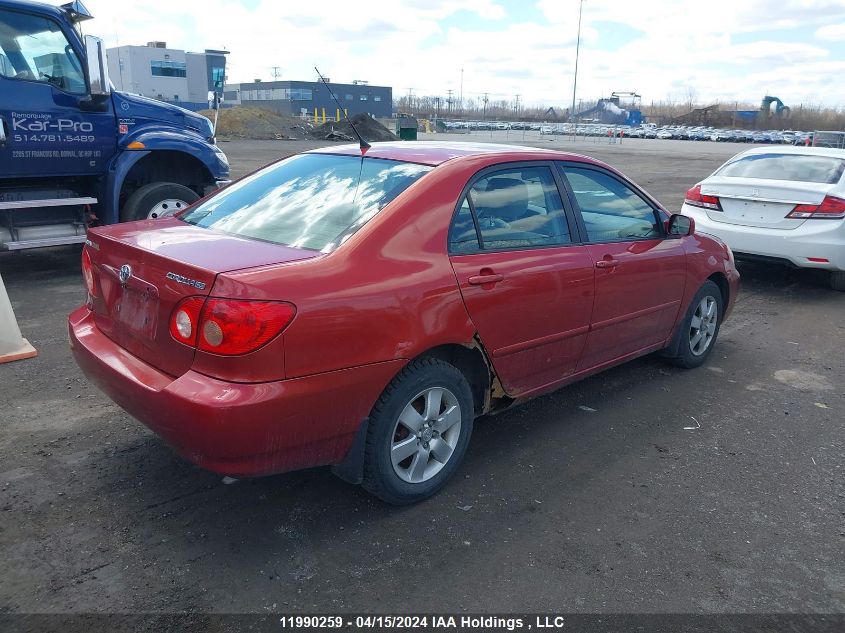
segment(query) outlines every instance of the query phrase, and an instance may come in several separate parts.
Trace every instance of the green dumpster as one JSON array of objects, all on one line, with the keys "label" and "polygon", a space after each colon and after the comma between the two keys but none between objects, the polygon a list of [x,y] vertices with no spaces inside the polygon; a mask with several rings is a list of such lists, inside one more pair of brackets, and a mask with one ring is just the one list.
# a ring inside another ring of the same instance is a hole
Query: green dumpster
[{"label": "green dumpster", "polygon": [[399,116],[396,121],[396,133],[400,140],[417,140],[418,123],[416,118],[408,116]]}]

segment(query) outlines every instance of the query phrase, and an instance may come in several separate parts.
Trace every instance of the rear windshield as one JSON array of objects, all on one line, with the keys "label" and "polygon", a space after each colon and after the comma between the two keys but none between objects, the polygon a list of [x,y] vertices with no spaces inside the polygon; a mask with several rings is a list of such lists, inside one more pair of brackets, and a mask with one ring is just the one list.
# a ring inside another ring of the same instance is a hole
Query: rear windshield
[{"label": "rear windshield", "polygon": [[792,154],[767,153],[745,156],[722,167],[716,174],[721,176],[796,181],[829,184],[834,184],[839,181],[845,169],[845,160],[836,157]]},{"label": "rear windshield", "polygon": [[398,195],[432,168],[418,164],[351,156],[316,154],[304,154],[292,157],[242,180],[181,216],[184,221],[198,226],[216,229],[232,234],[301,248],[330,252],[361,227]]}]

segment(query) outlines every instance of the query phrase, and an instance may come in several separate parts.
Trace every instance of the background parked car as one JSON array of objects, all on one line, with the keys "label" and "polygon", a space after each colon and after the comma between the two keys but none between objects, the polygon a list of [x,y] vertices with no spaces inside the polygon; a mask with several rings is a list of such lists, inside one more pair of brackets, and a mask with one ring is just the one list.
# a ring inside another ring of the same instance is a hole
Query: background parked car
[{"label": "background parked car", "polygon": [[723,239],[733,250],[738,258],[749,258],[807,268],[830,270],[830,284],[835,289],[845,291],[845,150],[811,147],[768,147],[748,150],[733,157],[712,174],[687,192],[681,212],[694,218],[699,229]]}]

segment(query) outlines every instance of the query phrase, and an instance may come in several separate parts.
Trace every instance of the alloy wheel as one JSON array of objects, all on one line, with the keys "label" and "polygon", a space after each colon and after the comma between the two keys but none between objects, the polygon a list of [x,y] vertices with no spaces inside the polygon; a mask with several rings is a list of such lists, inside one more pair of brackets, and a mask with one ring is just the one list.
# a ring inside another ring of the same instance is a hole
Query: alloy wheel
[{"label": "alloy wheel", "polygon": [[461,433],[462,413],[457,397],[448,389],[441,387],[430,387],[419,393],[410,400],[399,415],[393,431],[390,451],[392,465],[397,476],[407,483],[420,483],[430,480],[448,463],[457,445]]},{"label": "alloy wheel", "polygon": [[718,318],[718,305],[715,298],[711,296],[705,296],[697,306],[690,323],[689,340],[690,351],[695,355],[699,356],[705,353],[711,344],[716,333]]}]

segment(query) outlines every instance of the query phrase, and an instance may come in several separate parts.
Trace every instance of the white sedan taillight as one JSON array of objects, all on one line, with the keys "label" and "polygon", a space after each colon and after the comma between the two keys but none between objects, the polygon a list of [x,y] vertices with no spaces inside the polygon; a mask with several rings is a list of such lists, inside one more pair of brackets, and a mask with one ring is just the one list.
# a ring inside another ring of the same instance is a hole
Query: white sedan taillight
[{"label": "white sedan taillight", "polygon": [[798,205],[785,217],[799,219],[840,219],[845,218],[845,200],[832,196],[826,196],[819,205]]},{"label": "white sedan taillight", "polygon": [[701,185],[697,184],[686,193],[685,199],[685,203],[689,205],[716,211],[722,211],[718,196],[704,195],[701,192]]}]

